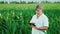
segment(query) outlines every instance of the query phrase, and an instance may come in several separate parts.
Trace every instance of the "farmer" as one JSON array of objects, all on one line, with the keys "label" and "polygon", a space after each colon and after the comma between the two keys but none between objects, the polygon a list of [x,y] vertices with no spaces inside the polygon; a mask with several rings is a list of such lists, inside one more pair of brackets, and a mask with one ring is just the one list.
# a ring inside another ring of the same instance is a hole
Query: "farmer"
[{"label": "farmer", "polygon": [[42,12],[42,6],[38,5],[36,7],[36,13],[32,18],[30,22],[30,26],[32,27],[32,34],[47,34],[46,31],[47,30],[49,26],[48,17],[43,13]]}]

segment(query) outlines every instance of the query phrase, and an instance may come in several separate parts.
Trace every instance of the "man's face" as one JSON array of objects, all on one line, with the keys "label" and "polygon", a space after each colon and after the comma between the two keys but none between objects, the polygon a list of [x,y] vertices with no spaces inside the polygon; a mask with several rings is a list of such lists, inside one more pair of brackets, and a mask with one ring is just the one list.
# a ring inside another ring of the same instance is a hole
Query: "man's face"
[{"label": "man's face", "polygon": [[42,9],[39,9],[39,7],[36,11],[37,16],[38,15],[42,13]]}]

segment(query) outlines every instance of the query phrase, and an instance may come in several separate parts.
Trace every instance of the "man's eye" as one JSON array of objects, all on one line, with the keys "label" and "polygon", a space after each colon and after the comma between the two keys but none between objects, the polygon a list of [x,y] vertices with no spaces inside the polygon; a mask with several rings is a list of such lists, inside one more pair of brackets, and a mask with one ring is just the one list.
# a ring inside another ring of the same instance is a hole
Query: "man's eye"
[{"label": "man's eye", "polygon": [[39,11],[38,9],[37,11]]}]

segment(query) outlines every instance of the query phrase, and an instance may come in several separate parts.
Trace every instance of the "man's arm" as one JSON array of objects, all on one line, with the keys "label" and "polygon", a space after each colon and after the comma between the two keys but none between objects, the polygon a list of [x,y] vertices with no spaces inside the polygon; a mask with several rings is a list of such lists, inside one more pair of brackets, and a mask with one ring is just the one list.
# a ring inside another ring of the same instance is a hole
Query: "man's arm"
[{"label": "man's arm", "polygon": [[38,27],[40,28],[35,27],[39,30],[47,30],[49,26],[48,17],[45,16],[43,19],[43,23],[42,21],[43,25],[43,27]]},{"label": "man's arm", "polygon": [[47,30],[49,28],[46,26],[42,26],[44,27],[38,27],[40,28],[34,27],[34,28],[38,30]]}]

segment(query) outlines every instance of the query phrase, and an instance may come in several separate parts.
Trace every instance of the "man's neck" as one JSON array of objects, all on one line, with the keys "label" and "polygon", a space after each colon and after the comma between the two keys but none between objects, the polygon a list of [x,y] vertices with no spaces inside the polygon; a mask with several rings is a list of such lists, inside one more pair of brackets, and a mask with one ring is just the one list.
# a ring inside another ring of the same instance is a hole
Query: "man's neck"
[{"label": "man's neck", "polygon": [[42,15],[42,14],[38,14],[37,17],[38,18],[40,18],[38,17]]}]

